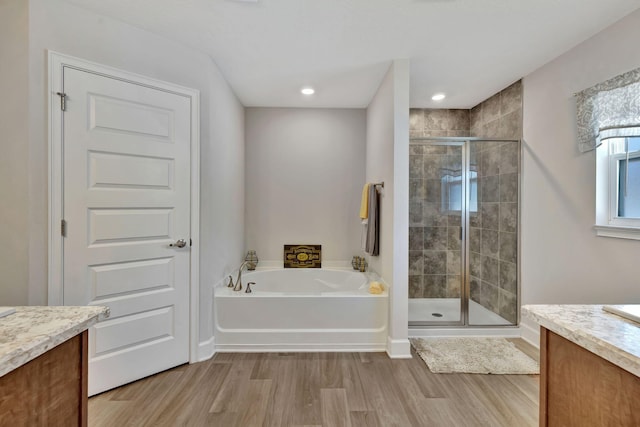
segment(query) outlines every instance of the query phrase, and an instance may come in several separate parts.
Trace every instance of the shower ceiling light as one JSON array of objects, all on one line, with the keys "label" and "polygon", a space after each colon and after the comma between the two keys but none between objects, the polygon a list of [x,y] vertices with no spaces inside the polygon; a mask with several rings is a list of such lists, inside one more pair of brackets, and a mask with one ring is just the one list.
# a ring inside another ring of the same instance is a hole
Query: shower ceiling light
[{"label": "shower ceiling light", "polygon": [[301,92],[302,94],[307,95],[311,95],[315,93],[315,90],[313,88],[309,87],[306,87],[301,90]]},{"label": "shower ceiling light", "polygon": [[437,93],[432,96],[432,100],[436,101],[440,101],[444,99],[447,96],[443,93]]}]

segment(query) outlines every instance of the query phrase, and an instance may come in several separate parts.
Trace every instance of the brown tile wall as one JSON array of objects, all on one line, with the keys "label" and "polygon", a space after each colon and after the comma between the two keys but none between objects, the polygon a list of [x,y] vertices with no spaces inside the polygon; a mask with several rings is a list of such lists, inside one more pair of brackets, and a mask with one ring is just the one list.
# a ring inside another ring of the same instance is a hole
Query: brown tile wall
[{"label": "brown tile wall", "polygon": [[470,135],[477,137],[504,138],[521,139],[522,135],[522,81],[518,81],[469,110]]},{"label": "brown tile wall", "polygon": [[517,263],[518,191],[519,169],[519,142],[479,142],[471,145],[471,169],[477,171],[478,179],[478,211],[470,213],[469,243],[470,247],[470,293],[471,299],[512,323],[517,322]]},{"label": "brown tile wall", "polygon": [[[483,142],[472,145],[471,162],[478,172],[478,196],[479,212],[471,215],[469,236],[470,254],[470,287],[471,299],[511,322],[515,324],[517,320],[517,293],[518,285],[517,264],[518,258],[517,245],[519,208],[520,144],[511,142]],[[472,136],[522,139],[522,82],[518,81],[474,107],[470,111],[470,127]]]},{"label": "brown tile wall", "polygon": [[[429,146],[411,143],[410,148],[410,219],[409,242],[409,298],[459,298],[461,286],[461,245],[460,238],[461,218],[460,214],[452,214],[441,206],[441,178],[446,171],[453,169],[461,170],[461,149],[456,147],[436,146]],[[470,136],[469,110],[461,109],[410,109],[410,137],[445,137]]]},{"label": "brown tile wall", "polygon": [[461,214],[444,206],[441,198],[442,178],[447,174],[460,176],[462,167],[462,147],[430,146],[422,144],[411,144],[410,149],[410,175],[409,262],[409,298],[460,298],[462,272],[461,241],[460,237],[461,225]]},{"label": "brown tile wall", "polygon": [[470,136],[470,111],[465,109],[410,109],[410,137],[445,137]]}]

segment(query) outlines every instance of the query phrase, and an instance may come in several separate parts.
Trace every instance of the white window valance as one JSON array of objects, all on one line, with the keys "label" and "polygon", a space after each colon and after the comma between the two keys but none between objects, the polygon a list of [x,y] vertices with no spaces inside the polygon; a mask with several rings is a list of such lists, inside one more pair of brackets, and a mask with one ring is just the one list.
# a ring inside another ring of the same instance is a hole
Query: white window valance
[{"label": "white window valance", "polygon": [[628,137],[635,137],[640,136],[640,67],[582,91],[576,94],[577,106],[577,117],[578,145],[581,152],[591,151],[600,145],[602,141],[609,138]]}]

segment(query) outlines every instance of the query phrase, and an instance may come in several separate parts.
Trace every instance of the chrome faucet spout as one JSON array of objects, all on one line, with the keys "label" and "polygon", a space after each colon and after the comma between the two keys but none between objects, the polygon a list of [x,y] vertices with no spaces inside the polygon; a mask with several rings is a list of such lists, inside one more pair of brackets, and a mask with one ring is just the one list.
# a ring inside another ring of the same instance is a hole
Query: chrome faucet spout
[{"label": "chrome faucet spout", "polygon": [[254,263],[248,261],[244,261],[241,265],[238,270],[238,274],[235,286],[233,290],[236,291],[241,291],[242,289],[242,284],[241,280],[242,276],[242,272],[245,267],[250,265]]}]

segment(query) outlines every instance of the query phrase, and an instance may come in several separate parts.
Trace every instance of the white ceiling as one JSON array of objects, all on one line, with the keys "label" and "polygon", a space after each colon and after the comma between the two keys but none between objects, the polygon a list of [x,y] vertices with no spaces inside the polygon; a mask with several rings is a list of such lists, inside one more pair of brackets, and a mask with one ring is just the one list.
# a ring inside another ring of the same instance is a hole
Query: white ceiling
[{"label": "white ceiling", "polygon": [[[367,107],[393,58],[411,58],[411,107],[468,108],[473,106],[640,7],[640,0],[261,0],[257,2],[220,0],[68,0],[75,4],[179,41],[209,54],[216,62],[244,106],[300,107]],[[303,85],[313,86],[317,92],[311,98],[299,94]],[[431,95],[441,91],[449,96],[439,104],[431,100]]]}]

